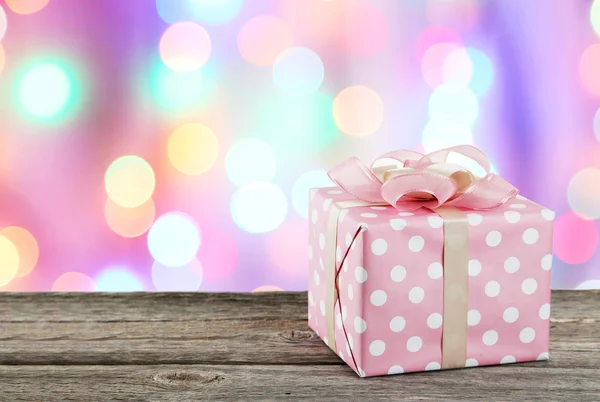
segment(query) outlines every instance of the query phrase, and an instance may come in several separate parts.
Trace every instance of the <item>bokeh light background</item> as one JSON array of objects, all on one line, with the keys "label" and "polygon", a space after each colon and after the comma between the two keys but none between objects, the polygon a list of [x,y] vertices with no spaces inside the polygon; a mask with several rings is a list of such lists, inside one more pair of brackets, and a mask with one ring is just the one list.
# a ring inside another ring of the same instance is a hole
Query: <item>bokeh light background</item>
[{"label": "bokeh light background", "polygon": [[600,216],[600,0],[563,1],[391,0],[0,0],[0,291],[197,291],[303,290],[307,287],[307,250],[308,188],[330,184],[325,171],[352,154],[367,160],[392,149],[404,148],[428,151],[461,143],[474,143],[491,156],[496,171],[520,188],[523,195],[556,211],[555,251],[553,281],[554,288],[600,288],[599,220]]}]

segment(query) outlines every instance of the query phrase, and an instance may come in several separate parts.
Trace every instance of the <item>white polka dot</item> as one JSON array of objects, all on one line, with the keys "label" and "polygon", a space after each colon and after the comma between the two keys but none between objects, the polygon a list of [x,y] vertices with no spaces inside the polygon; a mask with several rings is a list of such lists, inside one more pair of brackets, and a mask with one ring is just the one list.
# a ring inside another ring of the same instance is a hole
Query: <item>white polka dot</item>
[{"label": "white polka dot", "polygon": [[351,300],[353,300],[353,289],[352,284],[349,284],[348,287],[348,298]]},{"label": "white polka dot", "polygon": [[476,367],[478,366],[478,362],[477,360],[473,358],[470,358],[466,360],[465,368],[466,367]]},{"label": "white polka dot", "polygon": [[365,377],[366,375],[364,371],[359,367],[358,369],[358,373],[360,377]]},{"label": "white polka dot", "polygon": [[[351,357],[351,352],[350,347],[348,341],[346,344],[346,351],[349,357],[350,355]],[[350,335],[349,333],[348,335]]]},{"label": "white polka dot", "polygon": [[308,315],[308,320],[312,319],[311,318],[311,313],[309,310]]},{"label": "white polka dot", "polygon": [[345,242],[346,246],[350,246],[351,242],[352,244],[353,235],[350,233],[346,233],[345,240]]},{"label": "white polka dot", "polygon": [[549,358],[549,353],[547,352],[542,352],[537,358],[536,360],[540,361],[543,360],[548,360]]},{"label": "white polka dot", "polygon": [[370,299],[371,303],[375,306],[380,306],[384,305],[387,299],[387,295],[385,291],[381,290],[376,290],[371,294]]},{"label": "white polka dot", "polygon": [[516,223],[520,221],[521,216],[519,212],[515,211],[505,211],[504,214],[505,219],[510,223]]},{"label": "white polka dot", "polygon": [[316,209],[315,208],[312,212],[311,219],[312,223],[315,224],[317,223],[318,219],[318,213]]},{"label": "white polka dot", "polygon": [[406,270],[403,266],[399,265],[394,267],[391,271],[391,277],[394,282],[401,282],[405,279],[406,275]]},{"label": "white polka dot", "polygon": [[415,213],[407,212],[400,212],[399,211],[398,216],[413,216],[414,214]]},{"label": "white polka dot", "polygon": [[[348,343],[350,347],[350,348],[354,348],[353,338],[351,333],[347,333]],[[350,355],[350,352],[349,353]]]},{"label": "white polka dot", "polygon": [[370,354],[373,356],[378,356],[382,355],[385,351],[386,346],[384,342],[380,340],[376,340],[372,342],[371,343],[369,347]]},{"label": "white polka dot", "polygon": [[360,317],[356,317],[354,321],[354,327],[357,333],[361,334],[362,333],[366,330],[367,326],[366,322]]},{"label": "white polka dot", "polygon": [[440,363],[436,362],[432,362],[428,363],[425,369],[425,371],[441,370],[441,366]]},{"label": "white polka dot", "polygon": [[555,212],[552,211],[548,209],[542,209],[541,212],[542,217],[546,220],[551,221],[555,219]]},{"label": "white polka dot", "polygon": [[340,246],[338,245],[336,248],[336,261],[340,262],[342,259],[342,254]]},{"label": "white polka dot", "polygon": [[332,202],[332,199],[330,198],[325,199],[325,200],[323,204],[323,210],[326,211],[328,210]]},{"label": "white polka dot", "polygon": [[482,339],[484,344],[488,346],[492,346],[496,344],[498,340],[498,334],[496,331],[492,330],[487,330],[483,335]]},{"label": "white polka dot", "polygon": [[394,332],[401,332],[405,327],[406,322],[404,318],[400,316],[395,316],[390,322],[390,329]]},{"label": "white polka dot", "polygon": [[547,271],[551,269],[552,267],[552,259],[553,259],[551,254],[547,254],[542,258],[541,263],[542,269]]},{"label": "white polka dot", "polygon": [[360,283],[364,283],[367,279],[368,275],[366,270],[361,266],[357,266],[355,270],[355,277],[356,281]]},{"label": "white polka dot", "polygon": [[395,365],[389,368],[391,369],[388,370],[388,374],[391,375],[404,373],[404,370],[402,366],[398,365]]},{"label": "white polka dot", "polygon": [[515,357],[511,355],[506,355],[508,356],[505,356],[501,359],[500,364],[504,364],[515,363],[516,361]]},{"label": "white polka dot", "polygon": [[336,324],[339,329],[342,329],[342,318],[340,313],[337,313],[336,316]]},{"label": "white polka dot", "polygon": [[319,257],[319,265],[321,270],[324,270],[324,266],[323,261],[321,257]]},{"label": "white polka dot", "polygon": [[468,311],[468,324],[469,326],[473,326],[478,325],[481,319],[481,315],[479,311],[474,309]]},{"label": "white polka dot", "polygon": [[318,271],[315,270],[314,273],[313,277],[315,285],[319,286],[320,284],[320,277]]},{"label": "white polka dot", "polygon": [[312,189],[309,191],[310,197],[311,201],[312,200],[316,194],[318,190],[316,189]]},{"label": "white polka dot", "polygon": [[439,262],[435,262],[431,264],[430,264],[428,268],[428,276],[432,279],[438,279],[442,277],[443,275],[443,266]]},{"label": "white polka dot", "polygon": [[391,221],[390,219],[390,224],[393,229],[397,231],[403,230],[407,225],[407,223],[405,219],[392,219]]},{"label": "white polka dot", "polygon": [[420,236],[413,236],[409,241],[408,245],[410,250],[414,252],[419,252],[424,248],[425,242],[424,238]]},{"label": "white polka dot", "polygon": [[313,254],[313,249],[311,245],[309,245],[308,248],[308,252],[309,260],[311,260],[312,262]]},{"label": "white polka dot", "polygon": [[539,310],[539,314],[540,318],[546,320],[550,318],[550,304],[546,303],[547,304],[542,305]]},{"label": "white polka dot", "polygon": [[494,230],[489,232],[486,237],[486,244],[491,247],[495,247],[499,245],[502,239],[501,233],[497,231]]},{"label": "white polka dot", "polygon": [[504,264],[504,268],[507,273],[513,273],[517,272],[520,268],[520,262],[518,258],[514,257],[510,257],[505,260]]},{"label": "white polka dot", "polygon": [[468,221],[471,226],[477,226],[481,224],[482,223],[483,217],[479,214],[474,213],[471,213],[467,214]]},{"label": "white polka dot", "polygon": [[374,255],[380,256],[386,253],[387,249],[387,243],[383,238],[379,238],[375,240],[374,240],[371,246],[371,250]]},{"label": "white polka dot", "polygon": [[324,337],[323,340],[325,344],[329,346],[328,338],[326,337]]},{"label": "white polka dot", "polygon": [[339,222],[342,222],[345,216],[349,213],[349,209],[344,209],[340,212],[339,217]]},{"label": "white polka dot", "polygon": [[424,290],[420,287],[413,287],[409,292],[409,300],[413,303],[417,304],[423,301],[425,294]]},{"label": "white polka dot", "polygon": [[534,293],[537,289],[537,284],[536,280],[532,278],[528,278],[522,282],[522,290],[524,294],[530,295]]},{"label": "white polka dot", "polygon": [[321,315],[325,316],[326,311],[325,302],[322,300],[321,299],[319,306],[320,304],[320,309]]},{"label": "white polka dot", "polygon": [[526,205],[524,204],[517,203],[513,204],[510,204],[509,207],[515,209],[522,209],[526,208]]},{"label": "white polka dot", "polygon": [[432,329],[437,329],[441,327],[443,318],[441,314],[437,313],[434,313],[428,316],[427,323],[428,327]]},{"label": "white polka dot", "polygon": [[523,234],[523,241],[527,244],[532,245],[530,244],[534,244],[538,241],[539,237],[539,234],[537,230],[533,228],[528,228]]},{"label": "white polka dot", "polygon": [[417,352],[421,349],[422,345],[422,340],[421,338],[417,336],[412,336],[414,337],[409,338],[407,342],[407,349],[411,352]]},{"label": "white polka dot", "polygon": [[323,250],[325,246],[325,236],[322,232],[319,236],[319,248]]},{"label": "white polka dot", "polygon": [[469,261],[468,269],[469,271],[469,276],[476,276],[480,273],[482,268],[481,263],[477,260],[473,259]]},{"label": "white polka dot", "polygon": [[529,328],[524,328],[520,333],[519,337],[520,337],[521,342],[526,343],[531,343],[535,338],[535,332],[533,328],[527,327]]},{"label": "white polka dot", "polygon": [[503,317],[504,321],[508,323],[514,323],[519,317],[519,311],[517,308],[513,307],[509,307],[504,310]]},{"label": "white polka dot", "polygon": [[332,195],[338,195],[342,194],[342,191],[338,190],[330,190],[326,193]]},{"label": "white polka dot", "polygon": [[429,218],[428,216],[428,221],[429,225],[433,228],[439,228],[443,226],[443,219],[439,216],[430,216]]},{"label": "white polka dot", "polygon": [[370,208],[374,210],[385,210],[388,209],[384,206],[371,206]]},{"label": "white polka dot", "polygon": [[495,297],[499,294],[501,289],[499,283],[495,281],[488,281],[485,287],[485,292],[487,296],[491,297]]},{"label": "white polka dot", "polygon": [[344,304],[344,306],[342,306],[342,320],[345,322],[347,318],[347,308]]},{"label": "white polka dot", "polygon": [[515,196],[515,199],[526,200],[527,200],[527,198],[520,194],[519,194]]},{"label": "white polka dot", "polygon": [[361,217],[368,218],[375,218],[378,216],[374,213],[363,213],[362,212]]}]

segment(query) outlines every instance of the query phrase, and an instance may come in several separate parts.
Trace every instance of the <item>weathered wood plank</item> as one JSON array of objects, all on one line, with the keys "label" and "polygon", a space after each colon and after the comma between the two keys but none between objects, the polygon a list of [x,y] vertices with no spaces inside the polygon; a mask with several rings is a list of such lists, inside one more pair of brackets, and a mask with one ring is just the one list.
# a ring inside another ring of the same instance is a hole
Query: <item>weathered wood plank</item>
[{"label": "weathered wood plank", "polygon": [[594,401],[600,400],[600,369],[564,368],[549,362],[530,363],[451,371],[419,373],[404,375],[360,379],[347,367],[314,365],[238,366],[225,365],[107,366],[0,366],[0,399],[8,401],[96,400],[179,401],[218,400],[226,401],[247,400],[367,401],[384,400],[499,400],[541,400]]}]

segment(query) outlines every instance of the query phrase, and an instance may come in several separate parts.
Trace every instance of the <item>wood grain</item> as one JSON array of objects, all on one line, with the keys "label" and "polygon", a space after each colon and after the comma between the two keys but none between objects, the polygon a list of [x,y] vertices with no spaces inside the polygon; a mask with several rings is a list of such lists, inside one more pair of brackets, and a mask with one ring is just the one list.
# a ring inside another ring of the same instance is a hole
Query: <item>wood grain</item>
[{"label": "wood grain", "polygon": [[94,293],[82,294],[0,294],[0,401],[29,400],[178,400],[383,400],[387,399],[500,400],[600,400],[600,291],[554,291],[551,323],[551,361],[449,371],[360,379],[316,337],[306,324],[307,293],[217,294],[147,294],[143,293],[125,294]]}]

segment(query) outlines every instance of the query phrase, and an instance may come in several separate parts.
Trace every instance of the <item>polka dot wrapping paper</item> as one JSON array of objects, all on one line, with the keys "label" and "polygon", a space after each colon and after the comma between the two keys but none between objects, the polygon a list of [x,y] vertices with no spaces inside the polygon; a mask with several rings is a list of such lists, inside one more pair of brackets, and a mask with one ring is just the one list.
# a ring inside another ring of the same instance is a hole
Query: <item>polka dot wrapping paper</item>
[{"label": "polka dot wrapping paper", "polygon": [[[438,214],[423,208],[413,212],[400,212],[391,206],[362,206],[342,209],[337,222],[336,265],[343,261],[338,282],[339,302],[334,305],[334,330],[336,353],[362,377],[374,376],[441,369],[444,296],[444,275],[443,261],[444,229],[443,220]],[[491,365],[549,359],[550,282],[554,212],[518,195],[499,207],[487,210],[466,210],[469,234],[467,344],[465,367]],[[327,329],[326,305],[329,289],[326,282],[327,270],[335,267],[327,266],[327,228],[332,205],[353,198],[338,188],[321,188],[312,191],[310,197],[309,244],[309,325],[327,344],[332,345]]]}]

